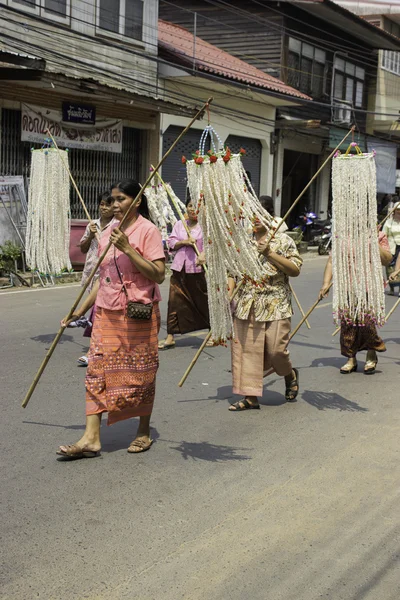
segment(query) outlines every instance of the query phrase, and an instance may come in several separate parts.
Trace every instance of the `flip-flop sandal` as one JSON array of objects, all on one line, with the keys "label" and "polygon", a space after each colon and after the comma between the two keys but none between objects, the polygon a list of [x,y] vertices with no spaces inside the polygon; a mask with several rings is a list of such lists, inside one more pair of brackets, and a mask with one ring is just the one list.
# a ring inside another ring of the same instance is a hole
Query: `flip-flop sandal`
[{"label": "flip-flop sandal", "polygon": [[378,358],[377,356],[376,361],[370,360],[367,361],[364,368],[364,374],[369,375],[371,375],[375,373],[376,371],[376,367],[378,363]]},{"label": "flip-flop sandal", "polygon": [[166,350],[174,348],[176,345],[176,343],[174,342],[171,344],[166,344],[165,341],[158,343],[158,349],[161,350]]},{"label": "flip-flop sandal", "polygon": [[79,366],[83,366],[87,367],[88,365],[88,360],[87,356],[81,356],[77,361],[77,362]]},{"label": "flip-flop sandal", "polygon": [[260,405],[258,403],[256,404],[252,404],[247,401],[247,399],[243,398],[244,399],[238,401],[230,406],[232,407],[236,407],[227,409],[231,412],[239,412],[247,410],[258,409],[260,409]]},{"label": "flip-flop sandal", "polygon": [[[130,445],[127,450],[128,453],[132,453],[134,454],[143,452],[149,450],[152,444],[153,444],[153,440],[151,438],[148,443],[141,439],[134,439]],[[134,448],[138,448],[139,449],[134,449]]]},{"label": "flip-flop sandal", "polygon": [[85,450],[74,444],[66,446],[68,452],[65,452],[60,449],[55,453],[60,456],[65,460],[76,460],[86,458],[94,458],[100,456],[100,451],[93,451]]},{"label": "flip-flop sandal", "polygon": [[[293,368],[294,373],[295,371],[296,378],[291,381],[289,385],[286,385],[285,396],[286,401],[289,402],[295,402],[297,398],[299,391],[299,373],[297,369]],[[296,390],[292,388],[297,387],[297,390]]]}]

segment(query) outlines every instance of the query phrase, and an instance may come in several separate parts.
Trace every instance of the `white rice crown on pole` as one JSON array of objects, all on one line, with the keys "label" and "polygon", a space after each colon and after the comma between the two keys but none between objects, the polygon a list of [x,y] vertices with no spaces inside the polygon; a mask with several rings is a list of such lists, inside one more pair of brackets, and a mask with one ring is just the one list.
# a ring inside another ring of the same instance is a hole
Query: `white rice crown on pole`
[{"label": "white rice crown on pole", "polygon": [[378,239],[375,152],[363,154],[356,146],[357,154],[349,154],[352,143],[345,154],[338,154],[333,160],[332,170],[333,216],[332,259],[334,289],[333,298],[333,313],[335,322],[339,325],[343,318],[347,323],[362,326],[369,323],[383,324],[385,319],[385,306],[383,281]]},{"label": "white rice crown on pole", "polygon": [[[228,147],[223,149],[221,139],[209,125],[204,131],[200,143],[200,148],[193,154],[193,160],[186,160],[189,191],[191,200],[196,208],[203,233],[206,259],[209,271],[208,280],[208,293],[212,338],[224,345],[233,335],[233,326],[227,284],[227,275],[241,279],[251,279],[255,285],[261,285],[267,277],[275,275],[277,271],[275,267],[269,263],[263,264],[250,235],[254,219],[259,219],[271,232],[274,226],[272,217],[262,207],[247,176],[241,160],[241,153],[232,154]],[[210,135],[212,149],[205,153],[206,135]]]},{"label": "white rice crown on pole", "polygon": [[46,274],[55,274],[72,269],[69,256],[70,226],[70,201],[69,197],[70,189],[69,175],[58,155],[58,151],[63,154],[66,162],[68,162],[68,152],[49,148],[44,148],[36,150],[32,150],[26,240],[26,258],[28,266],[33,270]]}]

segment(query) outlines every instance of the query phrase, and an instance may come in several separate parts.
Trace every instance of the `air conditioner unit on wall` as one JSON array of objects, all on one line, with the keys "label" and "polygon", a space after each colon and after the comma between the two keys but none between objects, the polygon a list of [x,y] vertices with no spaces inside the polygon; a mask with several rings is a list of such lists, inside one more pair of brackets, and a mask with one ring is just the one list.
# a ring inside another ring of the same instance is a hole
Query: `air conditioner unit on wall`
[{"label": "air conditioner unit on wall", "polygon": [[333,106],[333,119],[332,119],[334,123],[344,123],[349,124],[351,121],[351,117],[352,109],[351,105],[341,102],[334,101]]}]

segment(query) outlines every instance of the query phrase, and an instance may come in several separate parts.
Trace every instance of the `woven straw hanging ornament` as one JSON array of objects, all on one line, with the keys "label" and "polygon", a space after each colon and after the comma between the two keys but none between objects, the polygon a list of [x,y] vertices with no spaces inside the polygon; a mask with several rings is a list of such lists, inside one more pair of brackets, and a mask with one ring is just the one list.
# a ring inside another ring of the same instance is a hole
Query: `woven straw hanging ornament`
[{"label": "woven straw hanging ornament", "polygon": [[[338,153],[333,160],[332,171],[333,215],[332,262],[334,287],[333,300],[333,316],[338,325],[342,319],[348,323],[359,327],[373,322],[379,326],[384,323],[385,312],[384,291],[378,239],[375,152],[363,153],[353,142],[345,154]],[[357,154],[350,154],[351,147],[356,147]]]}]

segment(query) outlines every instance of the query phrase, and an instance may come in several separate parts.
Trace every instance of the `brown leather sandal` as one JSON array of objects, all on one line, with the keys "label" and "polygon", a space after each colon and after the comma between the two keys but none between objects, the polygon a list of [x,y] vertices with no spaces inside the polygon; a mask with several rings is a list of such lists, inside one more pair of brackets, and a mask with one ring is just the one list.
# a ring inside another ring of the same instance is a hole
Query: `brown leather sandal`
[{"label": "brown leather sandal", "polygon": [[76,460],[86,458],[94,458],[100,456],[100,451],[96,451],[86,450],[75,444],[65,446],[66,452],[60,449],[55,453],[62,457],[66,460]]},{"label": "brown leather sandal", "polygon": [[150,439],[148,443],[144,440],[140,438],[137,439],[133,440],[127,450],[128,453],[138,453],[143,452],[149,450],[154,440]]}]

